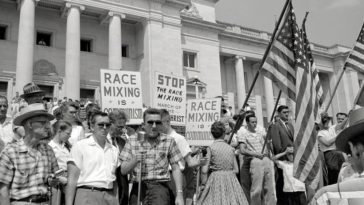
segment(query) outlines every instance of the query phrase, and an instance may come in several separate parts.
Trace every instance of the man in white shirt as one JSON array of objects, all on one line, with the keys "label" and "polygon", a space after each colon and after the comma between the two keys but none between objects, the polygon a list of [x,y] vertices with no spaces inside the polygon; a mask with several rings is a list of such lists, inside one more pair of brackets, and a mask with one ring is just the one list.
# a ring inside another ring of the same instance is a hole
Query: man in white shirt
[{"label": "man in white shirt", "polygon": [[[162,134],[163,133],[173,138],[175,141],[179,150],[180,150],[183,160],[179,161],[178,163],[180,168],[184,175],[183,185],[185,198],[188,198],[192,199],[194,191],[192,190],[193,193],[190,193],[191,189],[187,187],[188,183],[195,183],[195,181],[193,180],[189,180],[188,177],[184,171],[186,167],[185,163],[187,162],[188,167],[192,168],[197,166],[201,163],[197,157],[191,157],[192,151],[185,137],[177,133],[171,126],[171,118],[169,112],[165,109],[161,109],[161,112],[163,128]],[[174,196],[176,193],[174,188],[175,188],[173,177],[170,184],[171,191],[172,189]]]},{"label": "man in white shirt", "polygon": [[93,134],[88,138],[79,141],[75,143],[71,151],[72,161],[68,163],[68,184],[66,192],[66,205],[71,205],[75,204],[80,205],[84,204],[93,205],[115,205],[119,204],[114,188],[113,184],[116,178],[115,173],[116,168],[121,165],[118,157],[119,153],[118,149],[109,142],[107,138],[111,124],[108,115],[103,112],[95,112],[91,119],[91,127]]},{"label": "man in white shirt", "polygon": [[257,125],[257,119],[255,115],[248,115],[246,118],[246,122],[247,124],[246,129],[239,130],[238,140],[240,143],[240,149],[242,154],[246,156],[251,157],[250,168],[250,174],[252,183],[251,185],[250,196],[251,204],[276,204],[275,194],[274,177],[274,169],[273,162],[266,156],[269,151],[265,148],[264,150],[264,145],[266,134],[265,128],[260,129]]}]

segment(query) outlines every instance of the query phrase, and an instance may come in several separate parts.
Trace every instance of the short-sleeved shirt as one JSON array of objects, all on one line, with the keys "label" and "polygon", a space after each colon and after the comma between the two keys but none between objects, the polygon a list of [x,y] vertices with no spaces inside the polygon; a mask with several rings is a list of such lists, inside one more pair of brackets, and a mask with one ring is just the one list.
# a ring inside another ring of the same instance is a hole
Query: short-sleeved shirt
[{"label": "short-sleeved shirt", "polygon": [[71,155],[69,150],[66,148],[64,144],[60,145],[61,144],[58,144],[52,140],[49,143],[49,145],[53,150],[55,154],[58,164],[60,169],[67,170],[67,162],[71,159]]},{"label": "short-sleeved shirt", "polygon": [[[174,139],[180,152],[181,152],[182,157],[185,158],[188,154],[192,153],[192,151],[185,137],[179,134],[174,130],[172,130],[172,132],[168,135],[170,136]],[[185,160],[183,159],[179,161],[179,166],[181,170],[184,170],[185,166]]]},{"label": "short-sleeved shirt", "polygon": [[77,186],[90,186],[109,189],[113,188],[113,183],[116,179],[115,172],[116,168],[121,164],[118,158],[119,152],[117,148],[107,141],[103,149],[95,140],[93,135],[85,139],[79,141],[75,143],[71,150],[71,154],[72,160],[80,170],[79,180],[78,178]]},{"label": "short-sleeved shirt", "polygon": [[[318,138],[322,138],[326,140],[330,140],[337,137],[336,136],[335,130],[334,128],[330,128],[326,130],[320,130],[318,133]],[[324,144],[319,140],[319,145],[322,152],[330,151],[331,150],[335,150],[336,148],[336,147],[335,143],[330,144],[332,145],[327,146]]]},{"label": "short-sleeved shirt", "polygon": [[47,194],[47,175],[54,173],[58,170],[58,166],[56,158],[52,149],[48,144],[41,144],[35,149],[28,148],[22,140],[10,142],[0,155],[0,182],[10,186],[10,198],[15,199],[21,199],[32,195]]},{"label": "short-sleeved shirt", "polygon": [[[176,144],[175,140],[171,137],[164,134],[160,134],[157,138],[155,143],[151,144],[147,139],[143,139],[140,141],[138,141],[138,137],[133,135],[125,145],[124,149],[120,154],[121,161],[129,161],[132,159],[132,155],[136,156],[142,151],[146,152],[143,156],[142,180],[170,181],[170,174],[168,170],[169,164],[174,164],[181,160],[182,156]],[[131,179],[133,182],[137,182],[137,177],[140,172],[140,167],[136,166],[133,171]]]},{"label": "short-sleeved shirt", "polygon": [[262,128],[257,126],[256,131],[254,132],[249,131],[246,127],[243,127],[239,129],[237,138],[239,143],[244,143],[250,151],[261,153],[262,149],[263,149],[266,133],[266,131]]},{"label": "short-sleeved shirt", "polygon": [[74,145],[76,142],[85,138],[85,136],[83,132],[83,127],[78,125],[76,126],[72,126],[72,129],[71,136],[68,141],[72,144],[70,145]]},{"label": "short-sleeved shirt", "polygon": [[0,138],[6,145],[14,140],[14,135],[12,127],[13,127],[12,118],[8,117],[7,117],[4,122],[4,123],[0,125]]}]

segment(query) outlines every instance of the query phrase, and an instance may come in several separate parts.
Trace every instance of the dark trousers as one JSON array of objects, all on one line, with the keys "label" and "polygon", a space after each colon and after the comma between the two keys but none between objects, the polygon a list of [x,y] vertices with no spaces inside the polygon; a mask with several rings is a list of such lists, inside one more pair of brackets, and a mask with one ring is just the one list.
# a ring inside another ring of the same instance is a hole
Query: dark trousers
[{"label": "dark trousers", "polygon": [[121,175],[120,167],[118,167],[115,173],[119,173],[120,174],[116,174],[116,180],[118,187],[118,189],[119,203],[123,205],[127,205],[129,200],[129,184],[128,180],[127,175]]},{"label": "dark trousers", "polygon": [[324,152],[325,163],[327,168],[328,174],[328,185],[335,184],[337,183],[338,176],[342,165],[345,161],[345,159],[341,151],[331,150],[329,151]]},{"label": "dark trousers", "polygon": [[244,193],[249,203],[250,203],[250,194],[251,184],[250,167],[250,163],[252,159],[251,157],[241,156],[239,157],[242,158],[243,158],[243,162],[241,166],[240,173],[240,182],[242,186]]},{"label": "dark trousers", "polygon": [[276,189],[277,201],[277,205],[305,205],[307,204],[307,200],[305,194],[305,192],[283,192],[284,181],[282,169],[278,168],[277,171]]},{"label": "dark trousers", "polygon": [[[143,202],[143,205],[170,205],[171,199],[171,191],[168,186],[168,182],[156,182],[151,181],[147,182],[142,182],[141,193],[141,202]],[[133,183],[132,189],[131,191],[129,205],[137,205],[138,189],[138,183]]]}]

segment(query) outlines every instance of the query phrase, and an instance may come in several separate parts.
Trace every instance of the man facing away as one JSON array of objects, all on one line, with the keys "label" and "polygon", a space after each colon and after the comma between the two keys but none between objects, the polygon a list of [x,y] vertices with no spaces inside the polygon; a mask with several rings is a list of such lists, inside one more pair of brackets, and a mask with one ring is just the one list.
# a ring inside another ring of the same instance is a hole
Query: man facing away
[{"label": "man facing away", "polygon": [[99,111],[100,112],[95,112],[91,118],[91,127],[93,134],[88,138],[75,142],[71,150],[71,155],[72,161],[68,162],[68,183],[66,191],[66,205],[71,205],[75,204],[80,205],[86,204],[91,205],[115,205],[119,204],[113,184],[116,179],[115,172],[116,168],[121,164],[118,158],[119,153],[118,149],[109,142],[107,138],[111,124],[107,114]]},{"label": "man facing away", "polygon": [[[141,193],[140,193],[142,204],[161,205],[169,205],[171,200],[170,197],[170,190],[168,186],[170,180],[169,163],[172,168],[172,173],[176,186],[177,194],[175,200],[175,205],[183,205],[182,174],[178,164],[179,161],[182,160],[182,156],[173,138],[162,133],[161,132],[163,128],[161,113],[159,109],[149,108],[143,113],[144,126],[145,134],[139,131],[138,136],[131,136],[120,155],[121,163],[121,172],[124,174],[132,172],[131,180],[133,184],[130,196],[130,205],[134,205],[137,203],[138,187],[138,181],[137,176],[141,171],[142,180]],[[142,166],[140,166],[140,161],[142,162]]]},{"label": "man facing away", "polygon": [[[175,141],[180,152],[181,152],[183,159],[179,162],[179,166],[184,175],[183,185],[185,185],[184,188],[184,194],[185,198],[189,199],[189,201],[192,201],[194,192],[193,190],[194,186],[192,186],[192,188],[190,183],[193,183],[195,186],[195,181],[191,180],[191,172],[194,170],[189,169],[197,166],[200,165],[200,160],[196,157],[191,157],[192,151],[185,137],[177,133],[171,126],[171,118],[169,113],[166,109],[162,109],[161,112],[163,128],[163,133],[173,138]],[[175,184],[173,178],[171,180],[170,188],[172,189],[174,197],[176,195]],[[186,161],[188,166],[185,170],[186,167]]]},{"label": "man facing away", "polygon": [[25,131],[25,135],[23,139],[9,143],[7,147],[0,154],[0,205],[18,204],[19,205],[24,204],[31,205],[36,204],[49,203],[48,190],[48,183],[49,176],[59,170],[56,158],[52,149],[48,144],[49,140],[50,122],[54,117],[45,110],[43,104],[36,103],[22,109],[19,114],[14,120],[14,124],[18,126],[23,126]]},{"label": "man facing away", "polygon": [[248,115],[246,118],[246,122],[247,124],[246,129],[239,133],[238,139],[240,143],[240,150],[243,155],[248,156],[252,158],[250,164],[250,173],[252,184],[250,190],[250,196],[251,204],[258,205],[272,205],[276,204],[274,181],[274,173],[273,162],[266,156],[268,153],[268,148],[263,150],[266,134],[265,129],[257,129],[257,119],[255,115]]}]

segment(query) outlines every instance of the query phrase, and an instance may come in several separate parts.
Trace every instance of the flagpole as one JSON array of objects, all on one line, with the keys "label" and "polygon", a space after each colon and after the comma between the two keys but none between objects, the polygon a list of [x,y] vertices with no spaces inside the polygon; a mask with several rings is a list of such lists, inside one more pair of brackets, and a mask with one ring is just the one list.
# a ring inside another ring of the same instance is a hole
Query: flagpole
[{"label": "flagpole", "polygon": [[341,80],[346,69],[346,65],[344,65],[344,67],[341,72],[338,80],[337,81],[337,82],[334,88],[333,92],[330,97],[330,99],[326,107],[325,108],[324,112],[327,112],[329,107],[330,107],[330,105],[332,102],[334,96],[336,92]]},{"label": "flagpole", "polygon": [[359,90],[358,94],[357,94],[355,99],[354,102],[353,107],[352,105],[352,110],[356,108],[355,107],[357,104],[362,93],[364,88],[364,83]]},{"label": "flagpole", "polygon": [[[274,115],[278,106],[279,101],[282,93],[282,91],[280,90],[276,101],[275,104],[274,109],[271,115],[270,122],[269,124],[267,133],[268,133],[270,128],[272,124],[274,119]],[[267,146],[269,134],[268,136],[267,134],[263,145],[262,152],[261,152],[263,155],[266,146]]]},{"label": "flagpole", "polygon": [[[258,78],[263,65],[266,60],[266,59],[272,48],[273,42],[275,41],[277,32],[278,32],[279,26],[280,25],[288,6],[291,1],[292,0],[286,0],[285,4],[279,18],[278,23],[277,23],[273,32],[272,37],[265,52],[261,62],[258,70],[254,78],[251,86],[250,87],[244,102],[243,105],[242,109],[244,110],[248,101],[249,98],[252,92],[256,82]],[[229,138],[228,143],[229,144],[230,144],[233,136],[236,132],[241,126],[244,120],[245,116],[245,111],[244,113],[240,115]]]}]

